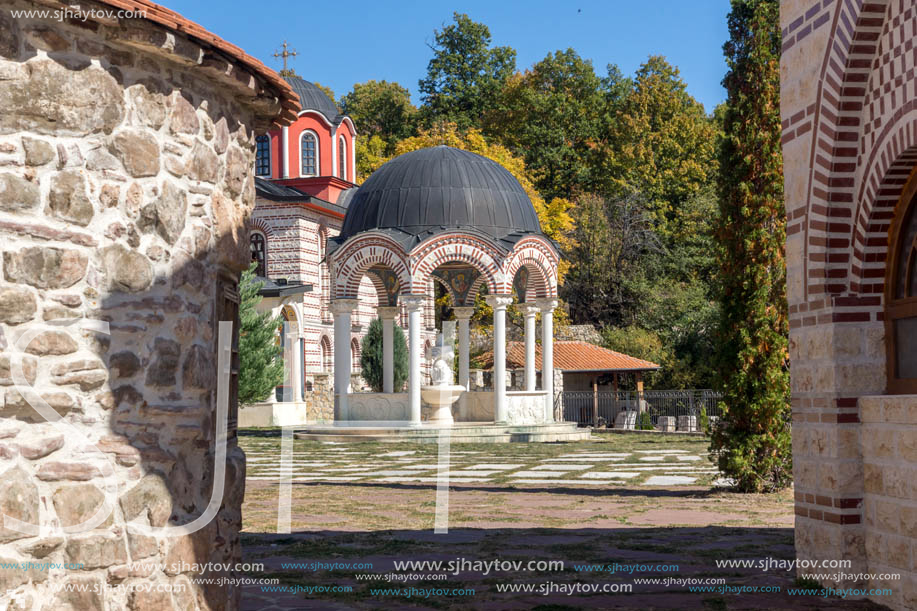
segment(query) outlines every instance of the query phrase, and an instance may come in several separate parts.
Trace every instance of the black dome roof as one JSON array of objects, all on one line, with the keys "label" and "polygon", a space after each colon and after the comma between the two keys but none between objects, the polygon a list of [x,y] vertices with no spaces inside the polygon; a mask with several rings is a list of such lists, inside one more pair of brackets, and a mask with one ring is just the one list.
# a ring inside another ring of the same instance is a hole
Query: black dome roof
[{"label": "black dome roof", "polygon": [[314,84],[301,78],[293,76],[286,76],[285,79],[298,96],[303,110],[317,110],[331,123],[339,124],[343,118],[334,102],[320,89]]},{"label": "black dome roof", "polygon": [[401,234],[407,247],[433,234],[456,228],[477,230],[497,240],[506,240],[513,243],[526,234],[541,233],[539,221],[531,201],[518,181],[500,164],[474,153],[445,146],[437,146],[403,154],[388,162],[371,175],[359,188],[349,204],[342,230],[336,241],[340,244],[352,235],[372,229],[390,230]]}]

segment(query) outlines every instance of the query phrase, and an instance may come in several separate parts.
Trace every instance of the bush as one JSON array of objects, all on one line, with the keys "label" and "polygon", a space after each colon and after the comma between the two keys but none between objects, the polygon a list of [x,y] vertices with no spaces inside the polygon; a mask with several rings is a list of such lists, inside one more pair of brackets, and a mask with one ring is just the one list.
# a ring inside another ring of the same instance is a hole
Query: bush
[{"label": "bush", "polygon": [[639,417],[637,427],[640,430],[652,430],[655,428],[652,422],[652,418],[649,412],[642,412]]},{"label": "bush", "polygon": [[[361,343],[361,360],[362,376],[374,392],[383,392],[383,347],[382,324],[381,319],[377,318],[370,323],[368,330]],[[394,325],[393,333],[394,377],[393,392],[400,392],[408,376],[408,350],[405,335],[400,326]]]},{"label": "bush", "polygon": [[698,419],[700,428],[705,434],[709,434],[709,419],[706,412],[706,407],[702,406],[700,410]]}]

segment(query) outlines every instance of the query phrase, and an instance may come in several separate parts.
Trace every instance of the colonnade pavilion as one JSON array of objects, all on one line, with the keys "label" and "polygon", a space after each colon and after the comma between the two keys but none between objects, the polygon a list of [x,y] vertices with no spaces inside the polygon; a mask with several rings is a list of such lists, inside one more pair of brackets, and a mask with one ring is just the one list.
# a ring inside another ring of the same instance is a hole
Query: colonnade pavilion
[{"label": "colonnade pavilion", "polygon": [[[514,425],[545,424],[553,422],[553,343],[552,314],[556,307],[558,251],[554,243],[542,233],[534,207],[519,182],[500,164],[470,152],[442,145],[403,154],[380,167],[357,191],[349,205],[340,235],[328,239],[327,255],[333,281],[332,296],[335,346],[351,345],[351,316],[358,304],[358,290],[363,276],[370,278],[379,295],[379,316],[383,323],[383,393],[351,393],[349,387],[352,363],[349,350],[334,350],[335,424],[357,421],[398,421],[420,426],[422,419],[421,382],[421,314],[432,282],[439,282],[451,295],[458,326],[458,384],[469,387],[469,324],[476,295],[486,285],[486,299],[493,309],[494,391],[465,393],[455,415],[455,420]],[[506,391],[506,378],[506,307],[512,303],[514,289],[525,318],[525,391]],[[393,324],[403,306],[408,318],[409,372],[406,394],[393,391]],[[536,315],[541,312],[542,388],[536,388]]]}]

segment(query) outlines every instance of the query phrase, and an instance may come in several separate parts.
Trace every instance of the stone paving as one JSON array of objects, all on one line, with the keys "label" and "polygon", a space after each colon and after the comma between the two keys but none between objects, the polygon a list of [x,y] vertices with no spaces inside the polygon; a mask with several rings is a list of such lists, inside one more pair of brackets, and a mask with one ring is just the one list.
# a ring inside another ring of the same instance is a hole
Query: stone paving
[{"label": "stone paving", "polygon": [[[464,483],[525,484],[543,484],[559,486],[587,486],[620,485],[626,480],[627,486],[659,486],[726,485],[716,476],[717,470],[707,456],[680,449],[638,450],[631,452],[591,452],[582,450],[545,457],[521,445],[509,462],[499,453],[482,450],[450,451],[448,477],[450,486]],[[344,482],[421,483],[435,485],[439,477],[436,449],[398,450],[379,453],[361,449],[361,443],[310,442],[304,451],[298,443],[294,451],[291,478],[293,482]],[[281,474],[279,443],[268,445],[244,444],[248,459],[248,481],[277,481]]]}]

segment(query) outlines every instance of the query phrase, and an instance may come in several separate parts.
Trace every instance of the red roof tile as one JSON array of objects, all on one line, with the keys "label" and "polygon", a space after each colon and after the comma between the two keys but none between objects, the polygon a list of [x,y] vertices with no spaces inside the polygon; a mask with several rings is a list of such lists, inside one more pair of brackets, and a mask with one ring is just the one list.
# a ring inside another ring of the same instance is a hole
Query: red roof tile
[{"label": "red roof tile", "polygon": [[[554,368],[566,371],[620,371],[653,370],[661,368],[657,364],[598,346],[584,341],[555,341],[553,345]],[[507,346],[507,367],[523,368],[525,361],[525,342],[509,342]],[[493,359],[492,352],[486,352],[479,360],[483,362],[487,368],[491,368]],[[540,370],[542,366],[541,345],[536,345],[536,368]]]}]

